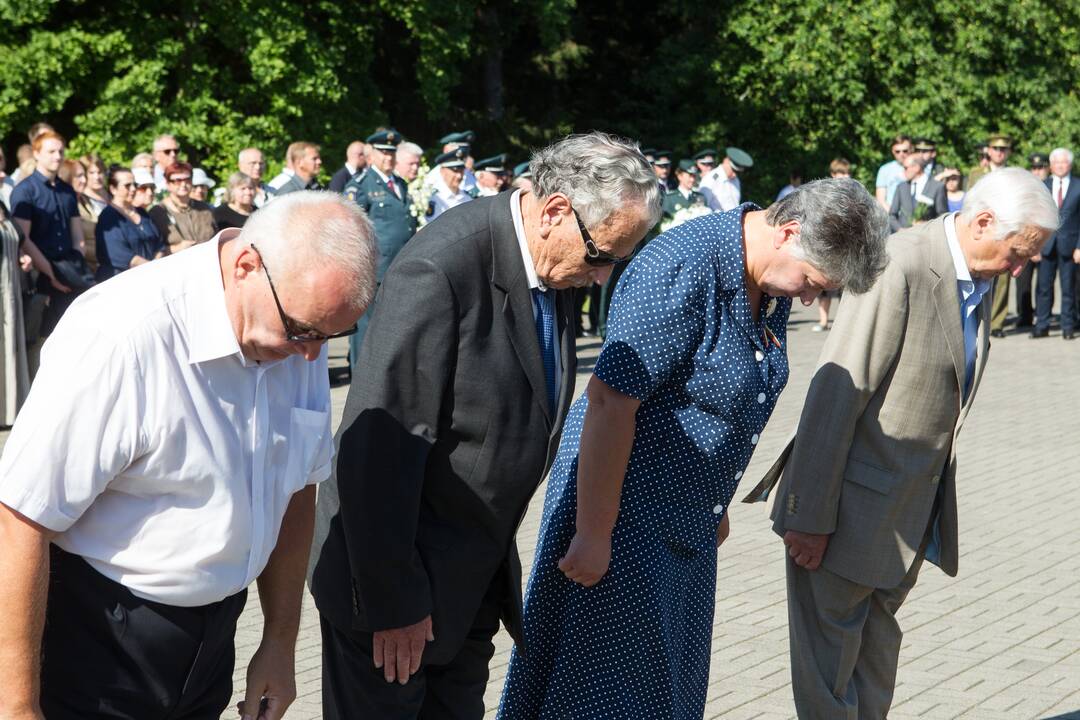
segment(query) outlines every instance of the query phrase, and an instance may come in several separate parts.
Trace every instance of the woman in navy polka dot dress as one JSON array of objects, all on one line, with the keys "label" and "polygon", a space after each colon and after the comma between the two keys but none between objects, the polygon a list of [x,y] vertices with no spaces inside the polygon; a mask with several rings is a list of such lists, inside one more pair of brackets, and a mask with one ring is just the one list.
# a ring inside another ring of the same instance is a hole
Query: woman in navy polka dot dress
[{"label": "woman in navy polka dot dress", "polygon": [[716,548],[726,535],[727,509],[787,377],[786,328],[792,296],[809,305],[821,290],[842,285],[864,291],[884,265],[887,217],[861,185],[849,180],[820,180],[803,186],[765,212],[750,204],[682,224],[649,243],[626,269],[613,296],[608,334],[586,393],[572,408],[549,480],[534,567],[526,593],[524,654],[515,648],[498,715],[504,720],[697,719],[703,715],[708,675],[716,576]]}]

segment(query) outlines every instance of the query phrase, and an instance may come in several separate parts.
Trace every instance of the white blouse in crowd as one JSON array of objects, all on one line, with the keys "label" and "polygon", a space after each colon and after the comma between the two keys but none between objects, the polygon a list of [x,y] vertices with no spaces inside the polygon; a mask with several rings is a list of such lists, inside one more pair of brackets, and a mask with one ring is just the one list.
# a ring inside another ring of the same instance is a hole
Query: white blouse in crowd
[{"label": "white blouse in crowd", "polygon": [[198,606],[221,600],[248,586],[266,566],[291,496],[306,485],[323,481],[331,472],[332,438],[326,347],[313,363],[298,355],[262,365],[244,358],[227,314],[218,255],[219,241],[238,235],[238,230],[223,230],[213,241],[128,271],[93,288],[72,305],[43,348],[39,373],[0,459],[0,502],[61,535],[54,542],[141,597],[177,606]]}]

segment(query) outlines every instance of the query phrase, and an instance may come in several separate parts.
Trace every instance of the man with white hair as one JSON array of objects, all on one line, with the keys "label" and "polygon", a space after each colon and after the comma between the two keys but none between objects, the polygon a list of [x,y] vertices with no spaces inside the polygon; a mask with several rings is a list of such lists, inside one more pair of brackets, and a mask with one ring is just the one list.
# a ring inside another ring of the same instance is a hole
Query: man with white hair
[{"label": "man with white hair", "polygon": [[1017,275],[1058,226],[1058,212],[1044,186],[1024,169],[1004,168],[983,177],[964,199],[962,210],[892,235],[888,243],[891,263],[869,292],[844,298],[810,386],[796,436],[747,501],[764,498],[782,475],[772,512],[773,526],[785,544],[792,680],[799,719],[886,718],[892,700],[902,633],[894,615],[915,583],[924,557],[954,577],[958,568],[956,481],[956,439],[977,391],[987,361],[993,280],[1003,274]]},{"label": "man with white hair", "polygon": [[403,142],[397,146],[396,158],[394,168],[394,172],[402,178],[408,183],[412,183],[418,176],[423,150],[419,145],[411,142]]},{"label": "man with white hair", "polygon": [[573,392],[576,361],[571,288],[605,282],[614,263],[628,256],[658,219],[660,208],[656,178],[635,144],[600,133],[568,137],[532,155],[534,189],[478,199],[442,214],[405,245],[384,278],[341,423],[336,477],[320,493],[311,587],[322,617],[324,718],[432,719],[481,719],[493,639],[501,617],[514,639],[521,640],[521,568],[513,536],[531,497],[553,459]]},{"label": "man with white hair", "polygon": [[294,652],[315,503],[315,485],[331,474],[332,442],[326,340],[350,333],[373,296],[376,252],[371,224],[355,204],[333,193],[297,192],[254,213],[242,229],[228,229],[192,250],[140,266],[94,288],[73,305],[45,346],[36,382],[0,459],[0,718],[218,718],[231,698],[235,629],[251,580],[257,582],[264,619],[262,641],[248,668],[243,718],[280,718],[295,696]]},{"label": "man with white hair", "polygon": [[1076,307],[1076,263],[1080,261],[1080,185],[1072,174],[1073,153],[1065,148],[1057,148],[1050,153],[1051,176],[1044,181],[1059,212],[1060,227],[1041,249],[1038,267],[1036,310],[1036,324],[1030,336],[1034,339],[1048,337],[1050,318],[1054,296],[1055,275],[1059,275],[1061,288],[1060,321],[1063,339],[1074,340],[1077,326]]}]

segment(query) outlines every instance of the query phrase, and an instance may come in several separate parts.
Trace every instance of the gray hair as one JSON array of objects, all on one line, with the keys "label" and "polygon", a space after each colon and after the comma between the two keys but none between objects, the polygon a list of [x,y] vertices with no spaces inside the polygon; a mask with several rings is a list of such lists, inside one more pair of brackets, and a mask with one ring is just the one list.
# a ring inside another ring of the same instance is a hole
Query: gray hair
[{"label": "gray hair", "polygon": [[376,266],[379,255],[372,223],[356,203],[337,193],[313,191],[299,191],[281,196],[252,214],[244,225],[238,238],[241,243],[256,243],[262,257],[272,265],[274,274],[285,277],[310,268],[332,267],[345,273],[354,288],[347,300],[352,309],[361,310],[370,305],[376,289]]},{"label": "gray hair", "polygon": [[1057,156],[1065,156],[1070,165],[1073,163],[1074,159],[1073,153],[1068,149],[1063,147],[1059,147],[1050,152],[1049,159],[1052,163]]},{"label": "gray hair", "polygon": [[423,153],[423,149],[415,143],[409,142],[402,142],[397,147],[397,154],[405,153],[415,155],[418,157],[422,157]]},{"label": "gray hair", "polygon": [[546,198],[557,192],[566,195],[580,215],[585,226],[591,228],[601,225],[615,212],[629,203],[640,203],[652,226],[660,219],[661,205],[658,182],[654,172],[636,143],[597,131],[571,135],[533,153],[530,162],[534,193],[541,198]]},{"label": "gray hair", "polygon": [[962,222],[971,223],[977,214],[987,210],[993,213],[996,223],[995,240],[1001,240],[1028,227],[1035,227],[1056,232],[1059,222],[1059,212],[1056,204],[1044,184],[1027,170],[1013,167],[999,169],[984,175],[965,195],[960,215]]},{"label": "gray hair", "polygon": [[236,171],[228,179],[225,194],[225,199],[226,203],[232,202],[235,189],[243,185],[249,185],[257,191],[258,185],[253,178],[242,172]]},{"label": "gray hair", "polygon": [[238,153],[237,160],[238,164],[242,163],[245,155],[254,152],[259,154],[260,158],[264,156],[262,152],[258,147],[251,146],[243,149]]},{"label": "gray hair", "polygon": [[793,251],[795,256],[810,263],[832,281],[855,293],[866,292],[888,264],[886,240],[889,234],[888,215],[861,183],[849,178],[827,178],[805,183],[768,208],[766,219],[773,227],[797,220],[801,226],[798,243]]}]

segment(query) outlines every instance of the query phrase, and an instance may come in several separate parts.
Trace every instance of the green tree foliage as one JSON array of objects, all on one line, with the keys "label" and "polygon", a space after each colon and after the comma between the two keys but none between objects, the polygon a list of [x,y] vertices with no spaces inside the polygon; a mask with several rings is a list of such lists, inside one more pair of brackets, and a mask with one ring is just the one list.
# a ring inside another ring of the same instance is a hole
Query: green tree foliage
[{"label": "green tree foliage", "polygon": [[429,147],[448,130],[469,128],[478,131],[477,155],[508,151],[523,160],[527,149],[571,130],[607,129],[686,155],[704,146],[738,145],[755,156],[755,168],[743,179],[746,196],[765,204],[786,181],[789,167],[802,166],[807,178],[824,175],[830,158],[841,154],[856,163],[856,176],[868,183],[888,154],[888,137],[899,131],[936,138],[945,161],[970,166],[974,142],[999,129],[1017,138],[1020,155],[1080,141],[1080,105],[1072,81],[1080,63],[1080,5],[1043,0],[946,0],[764,1],[639,3],[626,0],[267,0],[152,2],[146,0],[1,0],[0,135],[11,152],[31,123],[44,118],[73,138],[73,151],[99,151],[110,161],[128,160],[161,131],[175,132],[192,159],[220,177],[232,170],[238,148],[256,143],[277,163],[291,139],[320,141],[330,170],[349,141],[389,123]]}]

